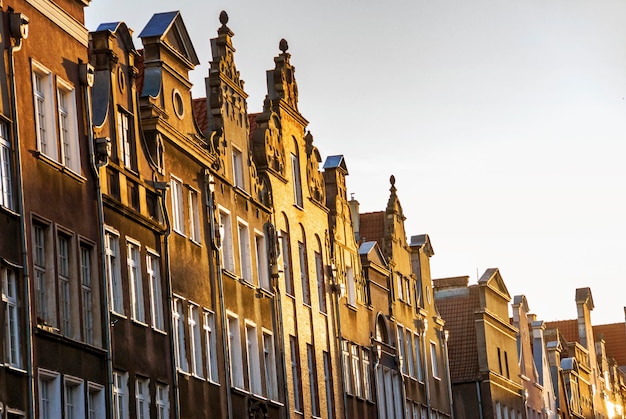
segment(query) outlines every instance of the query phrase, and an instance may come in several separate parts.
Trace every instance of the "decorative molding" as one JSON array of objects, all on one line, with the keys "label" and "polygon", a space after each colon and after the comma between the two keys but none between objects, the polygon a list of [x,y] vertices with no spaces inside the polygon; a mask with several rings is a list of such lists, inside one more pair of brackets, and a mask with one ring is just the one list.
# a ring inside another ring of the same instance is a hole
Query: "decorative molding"
[{"label": "decorative molding", "polygon": [[89,39],[88,35],[88,31],[84,24],[78,21],[68,14],[61,8],[53,2],[45,0],[26,0],[29,4],[38,10],[67,33],[87,48]]}]

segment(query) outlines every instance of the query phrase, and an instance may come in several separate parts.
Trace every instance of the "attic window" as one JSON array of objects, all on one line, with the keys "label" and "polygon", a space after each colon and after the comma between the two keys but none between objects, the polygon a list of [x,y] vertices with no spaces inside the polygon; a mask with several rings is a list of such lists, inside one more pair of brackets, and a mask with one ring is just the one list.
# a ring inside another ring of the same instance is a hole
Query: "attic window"
[{"label": "attic window", "polygon": [[120,67],[119,65],[117,73],[118,79],[118,85],[120,92],[124,92],[126,87],[125,74],[123,69],[121,65]]},{"label": "attic window", "polygon": [[184,115],[184,105],[182,97],[178,89],[174,89],[173,92],[173,104],[174,110],[176,114],[179,119],[182,119]]}]

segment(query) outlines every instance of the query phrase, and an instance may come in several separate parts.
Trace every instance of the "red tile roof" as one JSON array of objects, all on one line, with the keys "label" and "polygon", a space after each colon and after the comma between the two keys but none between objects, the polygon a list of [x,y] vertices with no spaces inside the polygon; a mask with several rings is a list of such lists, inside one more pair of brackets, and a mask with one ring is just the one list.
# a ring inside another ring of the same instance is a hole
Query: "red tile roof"
[{"label": "red tile roof", "polygon": [[207,111],[206,98],[196,98],[192,100],[193,108],[193,114],[195,121],[202,133],[205,133],[208,129],[208,120]]},{"label": "red tile roof", "polygon": [[384,235],[384,211],[374,212],[360,214],[359,236],[362,242],[371,241],[377,241],[382,248],[382,239]]},{"label": "red tile roof", "polygon": [[261,114],[259,113],[254,113],[252,114],[248,114],[249,127],[249,134],[250,138],[252,138],[254,131],[257,129],[258,125],[256,119],[257,115]]},{"label": "red tile roof", "polygon": [[474,314],[479,308],[480,303],[478,293],[471,289],[469,295],[446,298],[436,300],[436,306],[441,316],[445,321],[445,326],[449,333],[448,347],[451,382],[456,383],[470,382],[478,380],[480,376]]},{"label": "red tile roof", "polygon": [[545,322],[546,329],[558,329],[562,336],[569,342],[579,342],[578,326],[578,322],[575,318],[574,320],[565,320],[553,321]]},{"label": "red tile roof", "polygon": [[626,366],[626,323],[612,323],[614,324],[609,324],[593,326],[593,331],[595,340],[604,339],[607,356],[615,358],[619,366]]}]

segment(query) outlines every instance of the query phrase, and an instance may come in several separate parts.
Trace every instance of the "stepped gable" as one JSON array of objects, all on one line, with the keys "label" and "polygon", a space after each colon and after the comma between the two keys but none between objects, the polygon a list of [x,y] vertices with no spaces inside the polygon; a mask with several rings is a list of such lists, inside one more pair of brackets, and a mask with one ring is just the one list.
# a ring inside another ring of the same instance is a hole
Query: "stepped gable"
[{"label": "stepped gable", "polygon": [[290,62],[291,55],[287,51],[289,47],[286,39],[281,39],[279,46],[281,54],[274,58],[275,65],[275,69],[267,72],[267,82],[269,99],[273,101],[279,99],[283,101],[298,113],[298,89],[295,77],[295,67]]}]

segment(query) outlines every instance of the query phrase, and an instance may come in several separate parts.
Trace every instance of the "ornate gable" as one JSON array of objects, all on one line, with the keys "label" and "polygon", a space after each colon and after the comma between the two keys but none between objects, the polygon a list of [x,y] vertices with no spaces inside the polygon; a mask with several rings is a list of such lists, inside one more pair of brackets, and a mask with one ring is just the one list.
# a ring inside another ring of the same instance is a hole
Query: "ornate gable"
[{"label": "ornate gable", "polygon": [[404,225],[405,218],[396,192],[395,181],[395,177],[391,175],[390,180],[391,186],[390,191],[390,195],[385,213],[385,225],[383,243],[383,252],[386,257],[393,260],[393,248],[394,244],[398,245],[406,245],[406,235]]},{"label": "ornate gable", "polygon": [[281,131],[281,126],[279,117],[273,112],[268,110],[261,114],[257,115],[256,120],[257,127],[252,136],[252,144],[255,162],[258,164],[259,169],[267,169],[273,171],[283,177],[285,176],[285,151]]},{"label": "ornate gable", "polygon": [[285,39],[281,39],[279,46],[281,53],[274,60],[276,65],[274,70],[268,71],[267,76],[267,82],[269,95],[269,99],[273,100],[277,99],[281,99],[287,103],[294,110],[298,111],[298,90],[295,78],[295,67],[291,65],[290,60],[291,55],[287,52],[288,48],[288,44]]},{"label": "ornate gable", "polygon": [[322,161],[321,156],[317,148],[313,144],[313,135],[308,131],[305,138],[307,161],[306,171],[307,175],[307,182],[311,198],[320,204],[325,205],[325,185],[323,175],[319,168],[320,164]]}]

